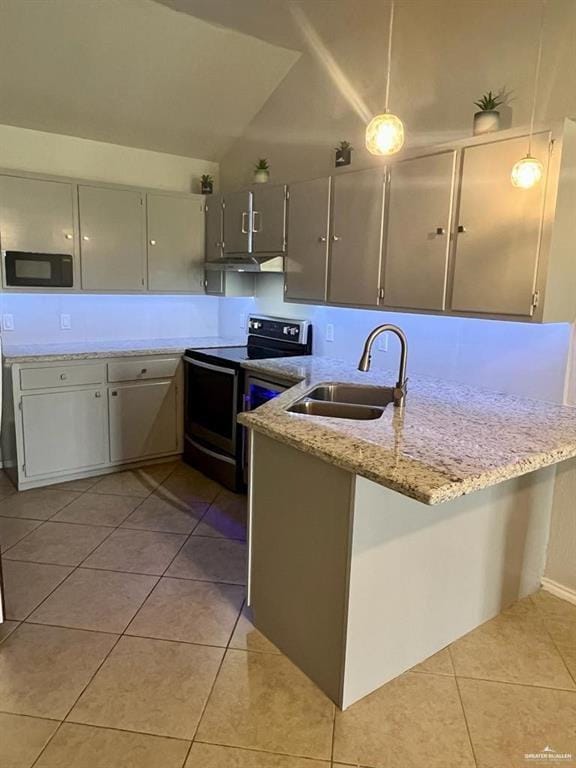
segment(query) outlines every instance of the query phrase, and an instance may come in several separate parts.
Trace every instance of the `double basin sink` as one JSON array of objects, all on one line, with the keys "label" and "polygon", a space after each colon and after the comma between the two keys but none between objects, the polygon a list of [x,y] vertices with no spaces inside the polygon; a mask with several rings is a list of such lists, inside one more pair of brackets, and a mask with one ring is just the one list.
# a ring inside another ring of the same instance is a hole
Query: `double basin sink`
[{"label": "double basin sink", "polygon": [[328,384],[318,386],[301,399],[288,408],[288,412],[305,415],[358,420],[367,420],[378,419],[383,413],[385,408],[394,401],[394,389],[390,387],[380,387],[344,384]]}]

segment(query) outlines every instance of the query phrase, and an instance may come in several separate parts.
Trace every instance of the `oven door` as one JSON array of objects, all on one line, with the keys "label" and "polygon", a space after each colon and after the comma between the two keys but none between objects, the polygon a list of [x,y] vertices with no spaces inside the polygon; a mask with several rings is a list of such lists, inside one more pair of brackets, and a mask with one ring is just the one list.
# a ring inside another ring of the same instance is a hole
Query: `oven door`
[{"label": "oven door", "polygon": [[185,356],[185,432],[188,437],[199,439],[210,446],[218,448],[232,456],[236,454],[236,440],[238,401],[239,372],[235,369],[206,362]]},{"label": "oven door", "polygon": [[73,287],[73,257],[69,254],[48,254],[17,251],[6,251],[4,255],[6,286],[69,288]]}]

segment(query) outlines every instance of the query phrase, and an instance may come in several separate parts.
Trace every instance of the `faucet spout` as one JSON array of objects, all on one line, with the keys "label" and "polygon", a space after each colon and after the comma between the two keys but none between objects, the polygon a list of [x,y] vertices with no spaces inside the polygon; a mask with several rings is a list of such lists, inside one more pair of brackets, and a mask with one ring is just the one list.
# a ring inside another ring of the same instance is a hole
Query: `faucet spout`
[{"label": "faucet spout", "polygon": [[399,327],[392,324],[384,324],[375,328],[367,337],[361,357],[358,366],[359,371],[367,372],[370,369],[372,348],[374,342],[379,335],[385,332],[390,332],[397,336],[400,342],[401,351],[398,378],[394,390],[394,406],[399,407],[404,404],[407,388],[406,368],[407,364],[407,339],[405,334]]}]

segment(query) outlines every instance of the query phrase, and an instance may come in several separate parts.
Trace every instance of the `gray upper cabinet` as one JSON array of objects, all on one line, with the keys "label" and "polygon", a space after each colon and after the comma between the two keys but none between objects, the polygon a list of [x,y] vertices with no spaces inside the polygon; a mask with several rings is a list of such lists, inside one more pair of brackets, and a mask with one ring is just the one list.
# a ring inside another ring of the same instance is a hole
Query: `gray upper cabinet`
[{"label": "gray upper cabinet", "polygon": [[246,190],[224,195],[224,254],[247,253],[251,251],[252,239],[251,213],[252,209],[251,198],[251,192]]},{"label": "gray upper cabinet", "polygon": [[79,197],[80,235],[82,267],[82,285],[85,290],[119,290],[142,291],[146,285],[145,217],[143,195],[140,191],[86,186],[78,187]]},{"label": "gray upper cabinet", "polygon": [[205,257],[206,261],[217,261],[221,259],[223,254],[223,197],[219,195],[206,196],[205,209]]},{"label": "gray upper cabinet", "polygon": [[371,306],[377,305],[378,300],[382,247],[385,177],[385,172],[380,169],[341,174],[333,179],[333,210],[331,234],[328,300],[334,303]]},{"label": "gray upper cabinet", "polygon": [[288,229],[288,253],[286,259],[285,286],[285,298],[290,300],[325,301],[327,297],[327,284],[328,268],[330,200],[331,178],[321,178],[315,180],[296,183],[290,186]]},{"label": "gray upper cabinet", "polygon": [[286,186],[268,186],[263,184],[254,188],[252,195],[252,252],[256,254],[263,253],[284,253],[286,246]]},{"label": "gray upper cabinet", "polygon": [[[514,188],[509,180],[513,165],[527,153],[527,137],[522,137],[465,148],[463,155],[461,189],[457,226],[452,298],[452,310],[478,313],[529,316],[534,312],[534,293],[540,245],[546,184],[540,183],[530,190]],[[547,169],[549,157],[550,133],[541,133],[533,137],[532,153]]]},{"label": "gray upper cabinet", "polygon": [[202,195],[188,196],[180,196],[158,193],[147,193],[148,277],[148,290],[195,293],[203,291],[205,223],[203,199]]},{"label": "gray upper cabinet", "polygon": [[403,161],[392,166],[390,174],[388,220],[383,286],[384,290],[383,306],[398,308],[445,310],[450,238],[451,214],[455,173],[456,152],[452,151]]},{"label": "gray upper cabinet", "polygon": [[74,254],[75,250],[74,203],[75,186],[71,183],[10,176],[0,176],[0,247],[4,250],[12,250],[45,253]]}]

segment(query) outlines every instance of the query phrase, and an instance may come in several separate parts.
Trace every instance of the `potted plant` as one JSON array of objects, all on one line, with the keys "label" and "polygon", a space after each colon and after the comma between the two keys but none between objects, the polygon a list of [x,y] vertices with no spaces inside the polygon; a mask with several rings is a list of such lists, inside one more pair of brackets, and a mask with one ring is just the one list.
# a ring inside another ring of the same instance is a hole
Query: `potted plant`
[{"label": "potted plant", "polygon": [[338,167],[346,166],[351,164],[351,153],[353,149],[352,145],[349,141],[343,140],[335,147],[335,166]]},{"label": "potted plant", "polygon": [[503,102],[501,97],[489,91],[481,97],[478,101],[474,102],[479,109],[474,115],[473,131],[474,135],[482,134],[497,131],[500,125],[500,114],[497,109]]},{"label": "potted plant", "polygon": [[213,188],[214,180],[212,175],[208,174],[203,174],[201,177],[201,194],[213,194]]},{"label": "potted plant", "polygon": [[270,171],[270,167],[267,159],[263,158],[260,158],[254,167],[254,183],[265,183],[269,181]]}]

